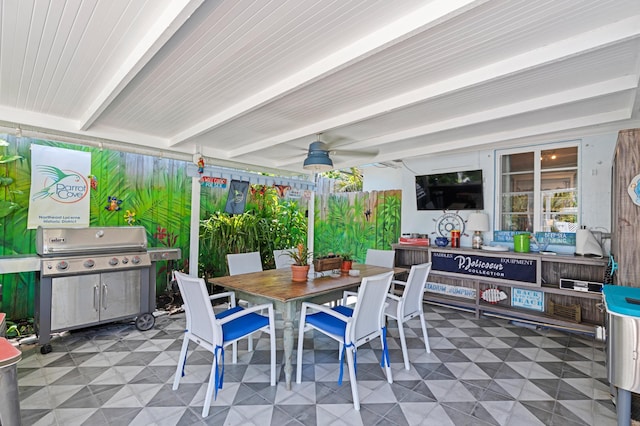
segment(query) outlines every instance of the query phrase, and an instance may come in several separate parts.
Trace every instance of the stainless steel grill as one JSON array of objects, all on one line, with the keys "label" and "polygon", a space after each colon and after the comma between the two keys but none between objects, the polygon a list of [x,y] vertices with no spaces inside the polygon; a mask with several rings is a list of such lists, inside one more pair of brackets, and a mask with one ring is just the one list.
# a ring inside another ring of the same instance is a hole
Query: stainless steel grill
[{"label": "stainless steel grill", "polygon": [[[155,272],[152,268],[151,256],[147,250],[146,230],[142,227],[105,227],[101,228],[38,228],[36,253],[41,257],[40,285],[36,292],[36,322],[41,352],[46,353],[52,349],[49,344],[51,332],[74,329],[136,316],[136,326],[141,330],[147,330],[154,326],[155,319],[151,312],[155,309]],[[174,257],[174,253],[169,250],[153,252],[155,257],[164,260]]]}]

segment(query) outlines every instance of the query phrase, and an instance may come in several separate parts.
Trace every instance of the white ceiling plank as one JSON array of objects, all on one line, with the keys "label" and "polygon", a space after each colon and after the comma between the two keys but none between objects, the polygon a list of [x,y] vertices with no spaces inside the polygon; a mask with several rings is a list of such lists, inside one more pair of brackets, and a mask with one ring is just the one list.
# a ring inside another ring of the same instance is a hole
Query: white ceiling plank
[{"label": "white ceiling plank", "polygon": [[573,56],[640,36],[640,17],[636,16],[614,24],[549,45],[482,67],[389,99],[294,130],[281,135],[240,147],[229,151],[228,158],[232,158],[276,144],[284,142],[367,119],[394,110],[441,96],[516,73],[551,63]]},{"label": "white ceiling plank", "polygon": [[266,89],[189,128],[172,137],[172,145],[176,145],[209,131],[237,117],[245,114],[267,103],[280,98],[300,87],[309,84],[354,62],[362,60],[381,50],[406,39],[439,23],[444,19],[449,19],[473,7],[477,7],[489,0],[437,0],[430,3],[408,15],[355,42],[300,71],[291,75]]},{"label": "white ceiling plank", "polygon": [[135,47],[125,61],[96,98],[80,121],[80,130],[87,130],[105,110],[115,98],[162,47],[180,28],[196,9],[202,4],[204,0],[173,0],[165,11]]}]

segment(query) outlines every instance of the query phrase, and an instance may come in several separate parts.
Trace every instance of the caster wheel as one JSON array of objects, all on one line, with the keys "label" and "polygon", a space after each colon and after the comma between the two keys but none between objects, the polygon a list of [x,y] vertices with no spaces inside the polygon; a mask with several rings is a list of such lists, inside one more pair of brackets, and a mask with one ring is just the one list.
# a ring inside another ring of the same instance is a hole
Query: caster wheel
[{"label": "caster wheel", "polygon": [[142,331],[146,331],[150,329],[154,326],[155,322],[155,317],[150,313],[146,313],[139,316],[135,319],[135,325],[138,330]]},{"label": "caster wheel", "polygon": [[49,353],[52,352],[52,346],[49,344],[44,344],[46,345],[42,345],[40,349],[41,354],[43,354],[44,355]]}]

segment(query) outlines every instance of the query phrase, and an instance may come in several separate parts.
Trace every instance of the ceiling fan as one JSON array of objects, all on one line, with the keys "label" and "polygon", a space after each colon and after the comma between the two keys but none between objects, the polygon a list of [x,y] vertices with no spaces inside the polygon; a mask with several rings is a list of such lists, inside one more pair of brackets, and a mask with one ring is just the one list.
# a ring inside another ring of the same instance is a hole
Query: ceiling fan
[{"label": "ceiling fan", "polygon": [[341,155],[373,157],[378,154],[378,151],[351,151],[334,149],[327,143],[320,140],[321,134],[317,134],[317,140],[309,144],[308,154],[303,164],[303,168],[307,170],[311,170],[315,172],[323,172],[331,170],[334,168],[332,159],[330,155]]}]

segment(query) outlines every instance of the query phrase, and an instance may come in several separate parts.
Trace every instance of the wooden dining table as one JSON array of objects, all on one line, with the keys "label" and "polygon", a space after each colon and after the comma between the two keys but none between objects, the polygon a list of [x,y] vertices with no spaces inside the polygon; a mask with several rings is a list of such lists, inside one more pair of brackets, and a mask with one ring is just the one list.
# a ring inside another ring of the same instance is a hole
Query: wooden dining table
[{"label": "wooden dining table", "polygon": [[363,278],[391,271],[399,272],[406,271],[402,268],[388,268],[355,263],[352,268],[360,271],[359,276],[353,276],[345,273],[325,276],[309,279],[305,282],[293,282],[290,268],[274,269],[231,276],[215,277],[208,280],[211,284],[235,291],[237,299],[245,300],[253,304],[272,303],[275,311],[281,313],[284,325],[283,335],[284,357],[284,367],[286,388],[290,390],[293,371],[292,361],[294,342],[294,324],[303,302],[311,302],[321,304],[340,299],[344,290],[353,290],[359,286]]}]

